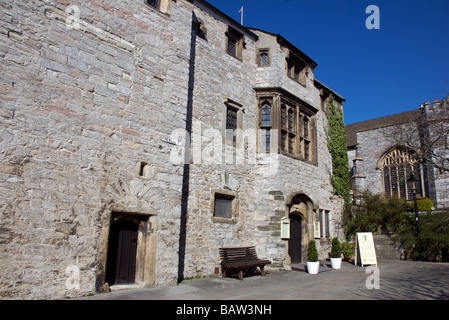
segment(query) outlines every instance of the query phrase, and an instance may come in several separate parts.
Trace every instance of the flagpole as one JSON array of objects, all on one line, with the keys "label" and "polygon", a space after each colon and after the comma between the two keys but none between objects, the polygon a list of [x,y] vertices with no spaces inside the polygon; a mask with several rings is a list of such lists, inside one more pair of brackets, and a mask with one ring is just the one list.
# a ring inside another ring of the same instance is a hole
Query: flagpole
[{"label": "flagpole", "polygon": [[241,14],[241,24],[243,27],[243,20],[244,10],[243,5],[239,11]]}]

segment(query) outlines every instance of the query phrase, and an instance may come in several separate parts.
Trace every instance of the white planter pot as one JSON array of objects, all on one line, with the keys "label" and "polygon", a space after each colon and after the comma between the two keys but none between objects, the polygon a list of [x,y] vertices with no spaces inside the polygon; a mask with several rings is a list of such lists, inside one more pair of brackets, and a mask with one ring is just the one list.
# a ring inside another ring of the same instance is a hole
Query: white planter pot
[{"label": "white planter pot", "polygon": [[315,262],[311,262],[307,261],[307,272],[310,274],[317,274],[319,269],[319,261]]},{"label": "white planter pot", "polygon": [[333,269],[340,269],[341,267],[342,258],[330,258],[331,262],[331,265]]}]

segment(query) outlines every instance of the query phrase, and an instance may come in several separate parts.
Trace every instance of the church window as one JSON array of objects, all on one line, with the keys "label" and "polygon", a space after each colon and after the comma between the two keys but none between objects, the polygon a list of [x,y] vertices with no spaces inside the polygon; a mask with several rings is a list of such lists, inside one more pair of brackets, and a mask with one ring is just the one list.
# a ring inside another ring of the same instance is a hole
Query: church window
[{"label": "church window", "polygon": [[403,147],[397,147],[386,154],[381,161],[381,172],[383,176],[382,179],[384,187],[384,194],[389,197],[398,197],[409,201],[413,200],[413,186],[408,181],[412,175],[417,179],[417,183],[415,184],[416,196],[419,197],[426,197],[425,178],[425,173],[422,165],[417,160],[415,153],[410,149]]}]

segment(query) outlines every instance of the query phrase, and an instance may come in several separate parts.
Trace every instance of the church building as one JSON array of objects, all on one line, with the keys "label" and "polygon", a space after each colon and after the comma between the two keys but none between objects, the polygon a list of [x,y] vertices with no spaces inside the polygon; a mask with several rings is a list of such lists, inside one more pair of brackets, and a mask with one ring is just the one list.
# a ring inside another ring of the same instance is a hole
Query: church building
[{"label": "church building", "polygon": [[434,100],[431,105],[429,102],[424,103],[417,109],[384,117],[346,125],[346,131],[348,150],[348,158],[353,192],[359,192],[368,190],[375,194],[382,194],[386,196],[395,196],[408,201],[412,201],[416,198],[429,198],[433,203],[435,209],[449,209],[449,150],[448,146],[449,120],[449,97],[442,100]]}]

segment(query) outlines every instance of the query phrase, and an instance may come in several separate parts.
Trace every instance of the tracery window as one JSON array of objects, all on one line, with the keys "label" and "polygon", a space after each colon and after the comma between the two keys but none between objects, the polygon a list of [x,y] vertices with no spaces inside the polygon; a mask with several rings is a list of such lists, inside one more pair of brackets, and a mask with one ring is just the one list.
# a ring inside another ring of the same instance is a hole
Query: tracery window
[{"label": "tracery window", "polygon": [[259,114],[258,131],[258,148],[260,152],[275,152],[316,165],[317,163],[317,154],[316,114],[317,110],[298,98],[281,89],[275,88],[271,90],[265,90],[261,89],[258,93]]},{"label": "tracery window", "polygon": [[417,181],[415,185],[416,189],[416,197],[425,197],[425,175],[421,164],[417,160],[415,153],[410,149],[402,147],[397,147],[386,154],[381,161],[381,166],[385,195],[389,197],[394,196],[407,200],[413,200],[413,186],[408,181],[413,173],[413,175]]}]

